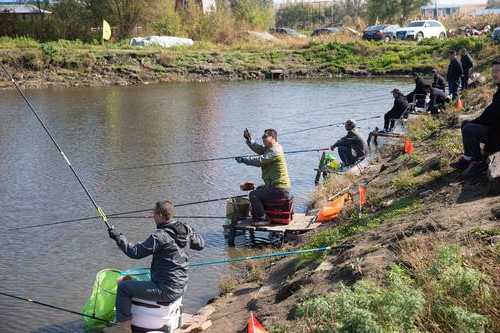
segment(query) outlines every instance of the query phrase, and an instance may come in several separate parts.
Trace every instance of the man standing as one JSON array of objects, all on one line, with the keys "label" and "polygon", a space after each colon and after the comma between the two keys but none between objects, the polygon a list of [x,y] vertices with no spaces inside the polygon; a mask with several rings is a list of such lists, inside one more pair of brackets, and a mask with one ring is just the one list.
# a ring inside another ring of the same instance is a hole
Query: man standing
[{"label": "man standing", "polygon": [[493,97],[493,101],[484,111],[479,117],[471,121],[465,121],[462,125],[462,134],[464,153],[461,159],[457,162],[452,164],[452,167],[464,171],[464,176],[473,176],[479,174],[487,168],[486,164],[482,156],[480,144],[485,143],[485,152],[488,154],[493,154],[500,151],[500,59],[496,59],[492,65],[492,71],[493,79],[497,87],[497,91]]},{"label": "man standing", "polygon": [[406,98],[402,92],[395,88],[392,92],[394,99],[394,103],[392,109],[384,115],[384,132],[388,132],[392,131],[395,125],[395,119],[398,119],[402,117],[404,113],[408,110],[409,104]]},{"label": "man standing", "polygon": [[278,142],[277,131],[273,129],[266,129],[262,137],[263,145],[258,144],[254,142],[248,129],[245,129],[244,136],[246,143],[252,151],[253,151],[259,156],[245,157],[238,157],[234,159],[239,163],[261,168],[264,185],[250,192],[249,197],[251,204],[251,210],[254,224],[264,223],[268,223],[269,220],[265,213],[263,202],[289,198],[291,187],[285,156],[282,146]]},{"label": "man standing", "polygon": [[470,73],[474,66],[474,62],[472,58],[466,48],[461,49],[461,62],[463,70],[462,83],[462,90],[464,90],[468,89],[468,85],[469,81]]},{"label": "man standing", "polygon": [[129,257],[133,259],[141,259],[151,255],[153,256],[151,264],[151,281],[144,281],[124,280],[119,282],[116,297],[116,326],[104,329],[104,333],[131,333],[131,312],[132,298],[137,298],[152,301],[174,302],[184,294],[188,278],[188,257],[186,253],[186,247],[196,250],[203,250],[205,241],[188,225],[173,220],[174,212],[174,206],[170,201],[156,202],[153,216],[157,229],[145,241],[135,244],[128,243],[127,238],[112,227],[109,231],[110,237],[115,240],[119,248]]},{"label": "man standing", "polygon": [[449,92],[453,99],[454,100],[458,99],[458,94],[460,85],[460,81],[463,75],[463,69],[461,64],[457,57],[457,53],[454,49],[449,52],[449,58],[450,62],[448,68],[447,77]]},{"label": "man standing", "polygon": [[432,71],[433,75],[433,80],[432,87],[443,91],[444,93],[446,90],[446,81],[444,77],[439,73],[437,69],[433,69]]},{"label": "man standing", "polygon": [[347,135],[340,139],[335,144],[330,147],[332,151],[338,148],[338,152],[339,156],[343,163],[343,166],[346,167],[352,166],[364,159],[368,153],[368,148],[367,144],[357,131],[355,122],[352,120],[347,120],[345,124],[345,128],[347,132]]}]

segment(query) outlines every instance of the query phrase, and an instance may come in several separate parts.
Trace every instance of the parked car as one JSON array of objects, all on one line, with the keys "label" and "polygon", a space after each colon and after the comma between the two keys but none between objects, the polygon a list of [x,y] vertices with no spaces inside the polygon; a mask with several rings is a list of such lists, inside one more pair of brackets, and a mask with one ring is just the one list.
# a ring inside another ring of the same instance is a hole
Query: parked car
[{"label": "parked car", "polygon": [[494,30],[492,33],[492,38],[494,42],[498,44],[499,42],[500,44],[500,27],[499,27],[495,29]]},{"label": "parked car", "polygon": [[430,38],[434,37],[443,39],[447,37],[446,29],[443,24],[438,21],[434,20],[420,20],[418,21],[413,21],[407,26],[403,28],[397,29],[396,34],[396,38],[403,40],[413,40],[420,41],[426,38]]},{"label": "parked car", "polygon": [[311,35],[312,36],[329,35],[337,34],[338,33],[342,31],[339,28],[335,27],[327,27],[325,28],[319,28],[314,30]]},{"label": "parked car", "polygon": [[293,29],[284,27],[278,27],[270,30],[271,33],[284,36],[293,37],[301,37],[299,38],[307,37]]},{"label": "parked car", "polygon": [[391,25],[381,24],[379,25],[375,25],[367,27],[363,33],[363,39],[370,40],[378,40],[378,41],[382,40],[388,42],[396,38],[396,31],[401,27],[398,25]]}]

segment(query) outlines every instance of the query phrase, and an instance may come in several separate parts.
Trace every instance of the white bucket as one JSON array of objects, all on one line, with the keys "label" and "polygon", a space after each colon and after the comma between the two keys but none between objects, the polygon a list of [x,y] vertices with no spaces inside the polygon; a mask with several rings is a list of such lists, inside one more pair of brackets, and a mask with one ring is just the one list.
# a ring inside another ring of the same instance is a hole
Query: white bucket
[{"label": "white bucket", "polygon": [[161,305],[156,302],[139,299],[132,299],[132,306],[131,310],[132,316],[132,324],[133,328],[139,331],[146,332],[161,331],[159,332],[173,333],[173,331],[181,326],[182,316],[182,297],[167,305]]}]

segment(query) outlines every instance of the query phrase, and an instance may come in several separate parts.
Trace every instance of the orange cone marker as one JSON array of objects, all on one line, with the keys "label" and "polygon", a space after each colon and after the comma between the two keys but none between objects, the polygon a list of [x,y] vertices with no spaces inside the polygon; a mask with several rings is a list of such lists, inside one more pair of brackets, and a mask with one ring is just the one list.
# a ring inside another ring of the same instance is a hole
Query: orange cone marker
[{"label": "orange cone marker", "polygon": [[404,141],[404,153],[408,154],[412,154],[414,150],[414,147],[412,142],[409,138],[405,138]]},{"label": "orange cone marker", "polygon": [[455,110],[458,111],[458,112],[463,110],[464,106],[463,102],[460,97],[459,97],[456,102],[455,106]]},{"label": "orange cone marker", "polygon": [[250,333],[268,333],[267,331],[259,321],[258,321],[253,312],[251,312],[250,317],[248,320],[248,324],[247,328],[248,328],[247,332]]}]

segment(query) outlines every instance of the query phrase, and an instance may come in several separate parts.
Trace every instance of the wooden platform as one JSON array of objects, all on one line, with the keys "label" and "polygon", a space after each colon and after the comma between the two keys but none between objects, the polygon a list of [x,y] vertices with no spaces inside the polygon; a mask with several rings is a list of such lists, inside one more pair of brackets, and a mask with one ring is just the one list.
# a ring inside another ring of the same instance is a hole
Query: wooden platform
[{"label": "wooden platform", "polygon": [[315,229],[321,225],[321,223],[315,223],[315,216],[307,216],[303,214],[296,213],[292,222],[287,225],[273,224],[256,226],[252,224],[250,219],[241,220],[236,223],[223,225],[224,231],[230,235],[228,235],[230,244],[234,244],[235,233],[248,233],[251,240],[255,239],[255,233],[258,232],[268,233],[271,238],[277,239],[281,242],[290,240],[292,235],[298,235]]}]

